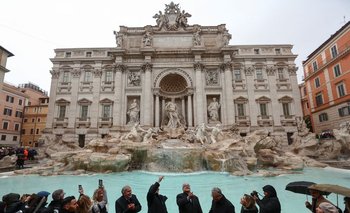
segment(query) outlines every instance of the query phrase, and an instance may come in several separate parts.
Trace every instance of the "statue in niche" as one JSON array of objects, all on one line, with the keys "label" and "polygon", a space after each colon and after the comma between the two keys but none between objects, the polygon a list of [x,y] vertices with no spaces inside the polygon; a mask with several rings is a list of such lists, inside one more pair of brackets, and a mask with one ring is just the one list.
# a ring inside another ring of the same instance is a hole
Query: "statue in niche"
[{"label": "statue in niche", "polygon": [[129,84],[129,85],[134,86],[139,86],[141,85],[141,81],[140,76],[138,72],[129,72],[128,76]]},{"label": "statue in niche", "polygon": [[176,103],[174,103],[171,101],[170,101],[165,104],[165,111],[168,118],[168,120],[167,127],[174,128],[181,127],[183,126],[181,122],[180,121],[180,116],[178,112],[178,108]]},{"label": "statue in niche", "polygon": [[216,126],[212,127],[206,127],[211,130],[211,134],[210,137],[211,143],[215,143],[218,142],[220,134],[222,136],[224,136],[221,129],[221,125],[220,124],[216,124]]},{"label": "statue in niche", "polygon": [[209,85],[217,85],[218,83],[218,73],[215,71],[207,71],[206,76],[206,84]]},{"label": "statue in niche", "polygon": [[159,11],[159,14],[155,14],[153,17],[154,18],[156,18],[156,22],[158,27],[160,28],[158,29],[162,29],[163,25],[164,27],[168,21],[167,22],[167,18],[164,14],[163,15],[161,11]]},{"label": "statue in niche", "polygon": [[201,44],[201,38],[200,34],[201,30],[199,29],[195,31],[193,35],[193,45],[196,46],[200,46]]},{"label": "statue in niche", "polygon": [[144,47],[150,47],[152,44],[152,36],[150,32],[148,30],[143,37],[143,41]]},{"label": "statue in niche", "polygon": [[183,10],[184,11],[180,12],[176,20],[176,21],[178,24],[180,26],[184,28],[188,26],[187,21],[188,23],[187,18],[187,17],[191,17],[191,15]]},{"label": "statue in niche", "polygon": [[132,124],[139,123],[139,114],[140,110],[139,105],[136,99],[133,99],[133,100],[128,109],[127,114],[129,118],[129,120],[127,124]]},{"label": "statue in niche", "polygon": [[220,104],[215,97],[212,100],[212,101],[207,108],[208,109],[209,117],[209,122],[212,123],[220,122],[219,119],[219,110],[221,105]]}]

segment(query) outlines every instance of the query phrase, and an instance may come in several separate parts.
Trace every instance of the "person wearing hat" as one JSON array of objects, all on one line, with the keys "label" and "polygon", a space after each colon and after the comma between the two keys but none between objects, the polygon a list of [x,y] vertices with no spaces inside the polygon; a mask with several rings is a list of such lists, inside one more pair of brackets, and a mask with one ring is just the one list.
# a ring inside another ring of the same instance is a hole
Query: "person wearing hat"
[{"label": "person wearing hat", "polygon": [[312,197],[312,204],[309,203],[311,202],[306,201],[305,204],[306,208],[308,208],[311,212],[316,213],[316,208],[323,202],[325,202],[332,203],[324,197],[320,191],[312,189],[309,189],[309,191]]},{"label": "person wearing hat", "polygon": [[20,202],[20,195],[16,193],[11,193],[7,194],[2,197],[2,201],[3,201],[5,205],[4,212],[9,213],[14,213],[20,211],[24,212],[25,207],[23,202],[22,204],[21,200]]},{"label": "person wearing hat", "polygon": [[191,192],[191,189],[189,184],[188,183],[184,183],[182,186],[182,190],[183,192],[177,195],[176,200],[179,209],[179,213],[202,213],[202,210],[198,197]]},{"label": "person wearing hat", "polygon": [[224,196],[220,188],[216,187],[215,186],[212,190],[212,203],[209,213],[235,213],[235,208],[233,204]]},{"label": "person wearing hat", "polygon": [[140,212],[142,207],[136,196],[137,195],[132,194],[132,190],[130,186],[126,185],[121,189],[122,196],[118,198],[115,202],[115,213],[125,213],[123,212],[133,213]]},{"label": "person wearing hat", "polygon": [[280,213],[281,211],[281,206],[279,200],[277,196],[277,193],[274,187],[270,185],[265,185],[263,188],[264,195],[263,199],[259,199],[259,198],[256,193],[253,197],[259,207],[259,212],[262,213]]},{"label": "person wearing hat", "polygon": [[52,194],[52,200],[48,206],[44,213],[59,213],[60,211],[62,202],[64,198],[65,193],[64,193],[63,189],[57,189],[59,190],[55,190]]},{"label": "person wearing hat", "polygon": [[163,180],[164,176],[160,176],[158,180],[158,181],[151,185],[147,194],[147,201],[148,209],[148,213],[167,213],[167,208],[165,203],[167,199],[167,197],[163,195],[159,194],[159,192],[160,182]]},{"label": "person wearing hat", "polygon": [[62,201],[62,207],[60,213],[75,213],[76,211],[78,206],[76,198],[73,196],[69,196],[65,198]]},{"label": "person wearing hat", "polygon": [[322,202],[316,209],[316,213],[338,213],[338,209],[333,205],[330,203],[326,202]]}]

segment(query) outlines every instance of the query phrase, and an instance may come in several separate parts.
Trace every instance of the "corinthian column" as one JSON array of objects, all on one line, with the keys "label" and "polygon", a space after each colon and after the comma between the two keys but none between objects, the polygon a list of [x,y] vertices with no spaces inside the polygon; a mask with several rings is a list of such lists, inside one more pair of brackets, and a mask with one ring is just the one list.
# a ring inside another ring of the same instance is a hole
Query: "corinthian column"
[{"label": "corinthian column", "polygon": [[196,97],[195,95],[196,100],[196,104],[195,109],[197,110],[195,120],[196,120],[196,124],[199,124],[204,123],[205,117],[204,111],[203,109],[204,105],[203,98],[203,86],[202,81],[203,83],[202,76],[202,70],[204,69],[204,65],[201,63],[198,62],[194,64],[195,73],[196,85]]},{"label": "corinthian column", "polygon": [[145,73],[144,78],[144,83],[142,87],[143,95],[143,108],[142,112],[143,116],[143,125],[148,126],[152,126],[152,116],[153,118],[152,108],[153,102],[152,93],[151,78],[152,64],[148,63],[145,63],[142,67],[142,71],[143,69]]},{"label": "corinthian column", "polygon": [[119,128],[122,124],[122,116],[122,84],[119,82],[122,82],[122,72],[125,71],[126,67],[122,64],[119,63],[115,64],[115,92],[113,110],[113,126],[118,126]]},{"label": "corinthian column", "polygon": [[232,66],[231,62],[227,62],[227,63],[222,64],[222,68],[224,71],[224,75],[225,79],[224,84],[224,92],[225,90],[224,97],[224,101],[226,110],[225,114],[226,116],[225,123],[223,124],[227,125],[234,124],[235,122],[235,118],[234,114],[235,110],[234,109],[233,98],[232,79],[232,73],[231,68],[232,70]]}]

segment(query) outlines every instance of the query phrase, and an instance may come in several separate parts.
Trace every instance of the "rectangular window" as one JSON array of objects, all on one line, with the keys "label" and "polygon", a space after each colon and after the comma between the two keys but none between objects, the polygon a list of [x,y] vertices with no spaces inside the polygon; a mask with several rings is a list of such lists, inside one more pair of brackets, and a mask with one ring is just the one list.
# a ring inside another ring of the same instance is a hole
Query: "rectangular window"
[{"label": "rectangular window", "polygon": [[260,54],[260,50],[258,49],[254,49],[254,54]]},{"label": "rectangular window", "polygon": [[267,115],[267,105],[265,103],[261,103],[260,106],[260,114],[262,117],[266,117]]},{"label": "rectangular window", "polygon": [[8,129],[8,122],[3,122],[3,129],[6,130]]},{"label": "rectangular window", "polygon": [[1,140],[4,141],[6,140],[6,135],[1,135]]},{"label": "rectangular window", "polygon": [[322,93],[318,93],[316,96],[316,104],[317,106],[321,106],[323,103],[323,98]]},{"label": "rectangular window", "polygon": [[331,52],[332,58],[333,58],[337,57],[338,53],[337,51],[337,47],[334,45],[335,46],[331,47]]},{"label": "rectangular window", "polygon": [[81,118],[82,118],[86,119],[88,114],[88,106],[87,105],[83,105],[82,107],[81,105]]},{"label": "rectangular window", "polygon": [[284,72],[283,68],[278,68],[278,78],[281,80],[285,79],[284,78]]},{"label": "rectangular window", "polygon": [[4,108],[4,110],[3,114],[8,116],[12,116],[12,109]]},{"label": "rectangular window", "polygon": [[303,89],[304,93],[304,97],[305,96],[307,95],[307,91],[305,86]]},{"label": "rectangular window", "polygon": [[242,80],[241,75],[241,74],[240,70],[234,70],[235,80],[237,81],[241,81]]},{"label": "rectangular window", "polygon": [[66,52],[65,55],[66,58],[70,58],[71,56],[71,52]]},{"label": "rectangular window", "polygon": [[6,102],[8,102],[13,103],[14,101],[14,97],[10,96],[7,95],[6,98]]},{"label": "rectangular window", "polygon": [[92,56],[92,52],[86,52],[86,57],[91,57]]},{"label": "rectangular window", "polygon": [[106,71],[105,81],[108,82],[112,82],[113,80],[113,75],[112,71]]},{"label": "rectangular window", "polygon": [[103,110],[102,114],[103,118],[109,118],[110,116],[110,107],[112,106],[108,105],[103,105]]},{"label": "rectangular window", "polygon": [[22,105],[22,101],[23,103],[22,99],[19,99],[19,101],[18,105]]},{"label": "rectangular window", "polygon": [[90,71],[86,71],[85,74],[84,78],[84,82],[91,82],[92,80],[92,73]]},{"label": "rectangular window", "polygon": [[15,131],[18,131],[19,129],[20,124],[19,126],[19,124],[15,124]]},{"label": "rectangular window", "polygon": [[37,122],[40,123],[41,121],[41,119],[39,118],[37,118]]},{"label": "rectangular window", "polygon": [[281,53],[281,49],[278,48],[278,50],[276,47],[275,51],[276,55],[280,55]]},{"label": "rectangular window", "polygon": [[36,129],[36,134],[38,135],[40,131],[40,129]]},{"label": "rectangular window", "polygon": [[350,115],[350,106],[346,106],[338,109],[339,115],[341,117],[347,116]]},{"label": "rectangular window", "polygon": [[340,97],[345,96],[345,91],[344,84],[342,83],[337,85],[338,95]]},{"label": "rectangular window", "polygon": [[263,76],[262,69],[256,69],[256,76],[257,80],[263,80]]},{"label": "rectangular window", "polygon": [[13,141],[17,141],[17,136],[13,136]]},{"label": "rectangular window", "polygon": [[315,78],[315,86],[316,88],[320,87],[320,80],[317,76],[317,78]]},{"label": "rectangular window", "polygon": [[244,104],[237,104],[237,108],[238,116],[245,116]]},{"label": "rectangular window", "polygon": [[63,72],[63,75],[62,82],[66,83],[69,82],[69,73],[70,72],[67,71]]},{"label": "rectangular window", "polygon": [[25,133],[25,129],[22,129],[21,132],[22,135],[26,134]]},{"label": "rectangular window", "polygon": [[318,68],[317,63],[315,60],[312,64],[313,68],[313,71],[317,71]]},{"label": "rectangular window", "polygon": [[283,115],[286,116],[290,116],[289,103],[282,103],[283,111]]},{"label": "rectangular window", "polygon": [[66,106],[59,106],[59,116],[57,116],[61,119],[64,119],[65,118]]},{"label": "rectangular window", "polygon": [[334,66],[334,76],[337,77],[341,75],[341,72],[339,64],[338,64]]},{"label": "rectangular window", "polygon": [[16,111],[15,117],[17,117],[21,118],[22,116],[22,112],[18,111]]},{"label": "rectangular window", "polygon": [[30,132],[30,134],[34,134],[34,129],[31,129]]},{"label": "rectangular window", "polygon": [[32,123],[36,122],[35,121],[35,118],[32,118]]},{"label": "rectangular window", "polygon": [[328,116],[327,113],[323,113],[319,114],[319,121],[322,122],[327,121],[328,120]]}]

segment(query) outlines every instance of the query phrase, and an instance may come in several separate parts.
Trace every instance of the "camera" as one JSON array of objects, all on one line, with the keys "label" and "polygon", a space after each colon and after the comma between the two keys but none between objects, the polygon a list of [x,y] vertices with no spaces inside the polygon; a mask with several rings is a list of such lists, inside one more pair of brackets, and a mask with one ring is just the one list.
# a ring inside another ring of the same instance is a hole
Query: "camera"
[{"label": "camera", "polygon": [[254,196],[258,197],[258,192],[254,190],[255,191],[253,191],[249,194],[254,197]]}]

